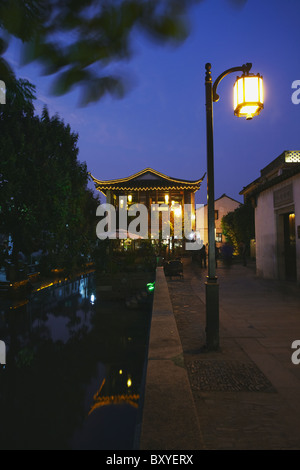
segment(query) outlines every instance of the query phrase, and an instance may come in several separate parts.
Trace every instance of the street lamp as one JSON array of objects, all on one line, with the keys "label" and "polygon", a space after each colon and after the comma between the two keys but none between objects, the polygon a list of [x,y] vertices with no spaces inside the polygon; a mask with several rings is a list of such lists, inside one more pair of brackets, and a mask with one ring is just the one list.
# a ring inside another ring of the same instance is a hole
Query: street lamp
[{"label": "street lamp", "polygon": [[211,73],[211,63],[205,65],[206,72],[205,79],[206,101],[207,154],[207,195],[208,217],[208,274],[206,283],[206,348],[209,350],[217,350],[219,347],[219,287],[216,274],[215,233],[214,187],[214,163],[213,140],[213,102],[217,102],[219,99],[217,92],[218,85],[223,78],[229,74],[235,72],[243,72],[241,77],[237,77],[234,87],[234,114],[240,117],[244,117],[248,120],[259,114],[263,106],[263,83],[261,75],[250,74],[252,63],[247,63],[241,66],[231,68],[222,73],[213,84]]},{"label": "street lamp", "polygon": [[258,115],[263,107],[263,81],[262,77],[258,73],[257,75],[251,74],[244,74],[240,77],[237,77],[236,81],[234,85],[234,115],[241,117],[245,116],[247,120],[251,119],[256,115]]}]

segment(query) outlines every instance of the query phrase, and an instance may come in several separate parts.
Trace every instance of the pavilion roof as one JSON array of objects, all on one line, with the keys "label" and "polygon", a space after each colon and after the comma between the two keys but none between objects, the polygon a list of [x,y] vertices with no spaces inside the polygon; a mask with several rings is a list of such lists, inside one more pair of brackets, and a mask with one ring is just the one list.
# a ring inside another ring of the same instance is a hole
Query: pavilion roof
[{"label": "pavilion roof", "polygon": [[108,190],[131,191],[165,190],[190,190],[194,192],[198,190],[205,176],[205,174],[199,180],[187,180],[171,177],[150,168],[145,169],[128,177],[118,179],[102,181],[89,174],[95,184],[96,189],[100,191],[105,195]]}]

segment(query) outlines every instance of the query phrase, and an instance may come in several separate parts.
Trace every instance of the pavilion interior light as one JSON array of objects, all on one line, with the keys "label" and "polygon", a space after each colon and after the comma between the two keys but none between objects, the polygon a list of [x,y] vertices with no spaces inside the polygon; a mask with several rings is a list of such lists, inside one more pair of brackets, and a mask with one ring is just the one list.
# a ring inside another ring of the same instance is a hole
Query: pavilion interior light
[{"label": "pavilion interior light", "polygon": [[263,78],[259,75],[249,74],[238,77],[234,85],[234,114],[239,117],[244,117],[248,120],[259,114],[264,105],[263,82]]},{"label": "pavilion interior light", "polygon": [[181,206],[177,205],[176,204],[174,211],[174,215],[178,217],[181,215],[182,211],[182,210]]}]

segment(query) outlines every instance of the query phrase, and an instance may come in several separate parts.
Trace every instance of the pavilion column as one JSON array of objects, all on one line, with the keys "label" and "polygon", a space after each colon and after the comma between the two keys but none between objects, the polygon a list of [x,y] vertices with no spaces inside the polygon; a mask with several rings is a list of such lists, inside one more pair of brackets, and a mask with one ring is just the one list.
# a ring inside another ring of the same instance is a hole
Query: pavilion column
[{"label": "pavilion column", "polygon": [[196,226],[195,209],[195,194],[193,191],[191,194],[191,198],[192,214],[192,230],[196,231]]}]

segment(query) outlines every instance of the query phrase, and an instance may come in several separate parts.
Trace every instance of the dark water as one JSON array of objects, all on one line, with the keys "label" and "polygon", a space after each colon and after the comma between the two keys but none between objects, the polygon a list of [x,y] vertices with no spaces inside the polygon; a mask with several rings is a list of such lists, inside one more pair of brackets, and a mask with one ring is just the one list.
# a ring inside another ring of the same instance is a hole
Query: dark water
[{"label": "dark water", "polygon": [[134,310],[127,309],[124,301],[106,301],[92,297],[96,292],[93,274],[64,285],[52,286],[35,294],[29,302],[15,307],[2,305],[0,309],[0,339],[5,341],[7,350],[6,367],[0,371],[0,449],[102,449],[109,450],[134,449],[137,426],[140,416],[142,381],[145,363],[152,304],[149,300]]}]

